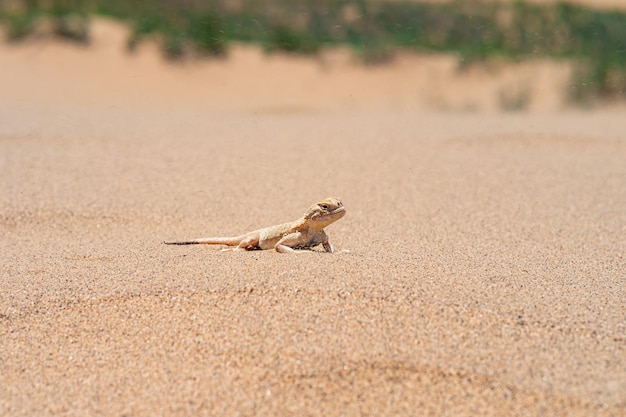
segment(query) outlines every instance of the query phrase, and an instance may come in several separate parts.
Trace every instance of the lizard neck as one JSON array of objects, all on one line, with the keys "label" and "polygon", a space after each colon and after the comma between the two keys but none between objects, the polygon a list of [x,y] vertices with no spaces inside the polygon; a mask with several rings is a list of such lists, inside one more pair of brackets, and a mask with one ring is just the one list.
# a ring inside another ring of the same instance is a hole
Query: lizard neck
[{"label": "lizard neck", "polygon": [[316,232],[322,230],[324,226],[325,225],[316,225],[315,222],[311,222],[310,220],[305,217],[304,217],[295,221],[293,226],[294,230],[302,231],[309,230]]}]

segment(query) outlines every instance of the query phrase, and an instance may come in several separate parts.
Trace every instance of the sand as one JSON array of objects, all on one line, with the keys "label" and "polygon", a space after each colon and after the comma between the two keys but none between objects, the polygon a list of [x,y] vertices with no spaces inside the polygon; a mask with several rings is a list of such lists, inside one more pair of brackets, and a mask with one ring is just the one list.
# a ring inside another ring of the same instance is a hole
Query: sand
[{"label": "sand", "polygon": [[[626,409],[626,112],[618,110],[582,111],[568,109],[558,100],[536,101],[535,111],[506,113],[483,101],[463,113],[455,103],[433,109],[417,87],[429,84],[428,71],[411,59],[439,69],[437,58],[408,57],[384,67],[360,68],[338,53],[321,60],[271,56],[243,47],[227,60],[166,65],[149,45],[130,57],[122,50],[123,33],[106,22],[97,27],[107,32],[86,49],[42,39],[0,49],[0,416],[82,415],[130,416],[297,415],[336,416],[345,415],[515,415],[624,416]],[[288,255],[267,251],[225,253],[210,246],[165,247],[161,241],[241,232],[298,218],[313,201],[332,195],[343,197],[348,215],[326,229],[337,252]],[[436,86],[444,97],[471,99],[477,80],[464,74]]]}]

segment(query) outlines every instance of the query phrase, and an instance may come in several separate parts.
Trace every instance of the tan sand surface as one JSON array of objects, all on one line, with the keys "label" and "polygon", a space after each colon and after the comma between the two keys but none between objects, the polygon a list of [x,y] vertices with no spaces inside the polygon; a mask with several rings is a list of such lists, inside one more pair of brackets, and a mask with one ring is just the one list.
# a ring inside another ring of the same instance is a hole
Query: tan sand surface
[{"label": "tan sand surface", "polygon": [[[626,416],[626,113],[618,111],[585,112],[569,110],[502,113],[487,105],[484,112],[432,111],[414,83],[428,85],[428,71],[404,60],[382,68],[359,68],[332,54],[325,63],[303,58],[267,57],[246,48],[227,60],[170,66],[148,47],[129,57],[122,51],[115,30],[86,50],[41,40],[0,49],[0,415],[211,416],[469,415]],[[335,195],[342,197],[349,213],[326,231],[338,252],[286,255],[269,251],[222,253],[218,247],[161,245],[164,240],[237,233],[297,218],[314,200]],[[437,85],[446,98],[477,88],[473,80],[460,78]]]}]

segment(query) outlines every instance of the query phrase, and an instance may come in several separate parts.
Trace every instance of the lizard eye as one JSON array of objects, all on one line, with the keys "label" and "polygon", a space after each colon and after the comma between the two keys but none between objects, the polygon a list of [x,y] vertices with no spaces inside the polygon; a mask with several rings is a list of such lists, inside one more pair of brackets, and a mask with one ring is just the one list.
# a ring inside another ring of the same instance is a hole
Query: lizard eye
[{"label": "lizard eye", "polygon": [[328,205],[324,204],[323,204],[319,206],[325,210],[329,209],[328,208]]}]

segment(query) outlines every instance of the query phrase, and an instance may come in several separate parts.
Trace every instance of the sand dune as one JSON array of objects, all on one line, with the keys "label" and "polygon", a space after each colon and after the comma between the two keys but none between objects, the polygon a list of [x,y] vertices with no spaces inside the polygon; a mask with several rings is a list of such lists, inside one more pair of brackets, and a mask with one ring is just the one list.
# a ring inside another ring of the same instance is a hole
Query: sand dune
[{"label": "sand dune", "polygon": [[231,48],[228,59],[196,60],[179,63],[166,63],[154,44],[143,44],[136,53],[130,54],[124,49],[128,31],[118,23],[100,19],[92,23],[92,42],[88,48],[71,44],[61,44],[53,39],[32,39],[23,44],[12,46],[3,45],[0,60],[4,76],[0,83],[5,99],[15,103],[58,105],[56,98],[85,106],[95,103],[99,106],[167,106],[173,103],[180,107],[218,110],[299,111],[339,110],[344,108],[386,110],[458,110],[483,111],[520,110],[543,111],[567,108],[571,68],[569,63],[538,59],[515,64],[493,61],[486,65],[471,65],[464,69],[454,55],[427,55],[399,54],[391,64],[364,66],[347,50],[337,49],[324,52],[320,57],[289,57],[279,54],[266,55],[256,47],[242,45]]}]

